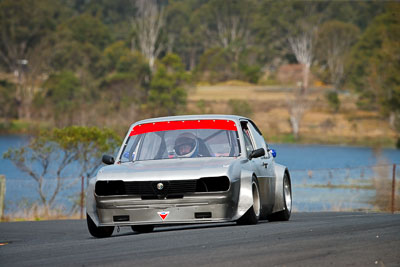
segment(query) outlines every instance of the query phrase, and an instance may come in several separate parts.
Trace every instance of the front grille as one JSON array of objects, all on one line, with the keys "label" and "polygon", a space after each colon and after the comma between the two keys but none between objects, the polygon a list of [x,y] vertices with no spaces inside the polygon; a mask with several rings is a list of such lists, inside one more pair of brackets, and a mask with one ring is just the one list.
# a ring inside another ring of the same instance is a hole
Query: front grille
[{"label": "front grille", "polygon": [[[144,181],[124,182],[125,189],[126,195],[166,195],[175,195],[179,194],[180,195],[186,193],[191,193],[195,192],[196,188],[196,180],[180,180],[176,181]],[[161,183],[163,186],[162,190],[157,189],[157,184]]]},{"label": "front grille", "polygon": [[[186,193],[192,193],[196,192],[197,180],[175,180],[173,181],[134,181],[130,182],[116,181],[97,181],[95,189],[96,194],[100,196],[121,195],[140,195],[143,199],[162,198],[181,198]],[[156,185],[162,182],[162,189],[158,189]]]},{"label": "front grille", "polygon": [[169,194],[173,194],[190,193],[196,192],[196,180],[183,180],[179,181],[170,181],[169,186]]},{"label": "front grille", "polygon": [[208,177],[195,180],[180,180],[158,181],[137,181],[125,182],[120,180],[112,181],[96,181],[95,192],[98,196],[129,195],[139,196],[143,199],[165,199],[182,198],[186,193],[205,192],[219,192],[228,191],[230,186],[229,178],[225,176],[219,177]]},{"label": "front grille", "polygon": [[151,182],[124,182],[124,186],[126,194],[129,195],[136,195],[149,194],[153,194],[154,192],[154,191],[151,185]]}]

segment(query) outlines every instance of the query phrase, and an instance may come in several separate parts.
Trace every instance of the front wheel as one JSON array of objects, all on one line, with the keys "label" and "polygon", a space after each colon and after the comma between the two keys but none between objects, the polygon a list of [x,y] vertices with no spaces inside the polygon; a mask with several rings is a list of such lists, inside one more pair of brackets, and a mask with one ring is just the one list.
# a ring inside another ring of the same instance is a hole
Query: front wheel
[{"label": "front wheel", "polygon": [[291,182],[289,177],[286,172],[284,175],[283,184],[283,192],[284,210],[281,211],[270,215],[268,218],[269,221],[288,221],[291,215],[292,207],[292,199]]},{"label": "front wheel", "polygon": [[87,223],[88,229],[90,233],[93,237],[101,238],[110,237],[112,234],[114,230],[114,226],[97,227],[93,221],[87,213]]},{"label": "front wheel", "polygon": [[253,176],[252,183],[253,204],[250,208],[237,222],[237,224],[244,225],[257,224],[259,220],[261,208],[260,197],[258,183],[257,179]]}]

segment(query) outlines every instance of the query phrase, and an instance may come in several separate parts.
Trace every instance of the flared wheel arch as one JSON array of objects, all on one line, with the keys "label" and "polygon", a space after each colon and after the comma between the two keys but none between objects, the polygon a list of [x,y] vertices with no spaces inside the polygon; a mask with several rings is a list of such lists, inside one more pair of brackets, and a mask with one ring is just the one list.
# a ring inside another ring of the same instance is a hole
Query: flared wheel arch
[{"label": "flared wheel arch", "polygon": [[99,238],[103,238],[110,237],[112,234],[114,230],[114,226],[103,226],[105,227],[96,226],[96,225],[88,214],[86,214],[87,226],[90,234],[94,237]]},{"label": "flared wheel arch", "polygon": [[[293,200],[291,182],[290,174],[288,170],[286,168],[284,175],[282,183],[283,205],[284,209],[278,212],[273,213],[267,216],[268,221],[288,221],[290,218],[292,210],[292,204]],[[288,206],[286,202],[285,189],[285,180],[287,180],[290,193],[290,207],[288,210]]]},{"label": "flared wheel arch", "polygon": [[[259,220],[262,213],[262,208],[260,195],[258,179],[257,179],[256,175],[253,174],[252,179],[251,186],[253,197],[252,195],[253,200],[253,204],[246,212],[242,217],[237,220],[237,224],[242,225],[244,225],[257,224]],[[256,195],[257,200],[255,201],[259,202],[255,204],[254,195],[254,189],[256,189],[257,190]],[[257,211],[255,209],[256,207]]]}]

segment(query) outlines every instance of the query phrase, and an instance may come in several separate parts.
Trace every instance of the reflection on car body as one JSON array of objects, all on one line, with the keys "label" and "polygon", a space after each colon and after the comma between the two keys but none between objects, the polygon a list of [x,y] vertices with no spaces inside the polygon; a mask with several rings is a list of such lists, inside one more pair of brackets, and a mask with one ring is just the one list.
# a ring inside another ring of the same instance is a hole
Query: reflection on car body
[{"label": "reflection on car body", "polygon": [[250,119],[238,116],[224,115],[193,115],[156,118],[137,122],[131,126],[115,160],[109,156],[104,156],[102,161],[110,165],[100,169],[96,177],[90,180],[87,195],[87,219],[89,232],[96,237],[106,237],[111,235],[115,226],[131,226],[135,232],[150,232],[156,226],[175,224],[220,222],[235,221],[240,224],[256,224],[260,219],[277,220],[289,220],[291,213],[292,204],[290,174],[286,167],[276,163],[269,148],[257,127]]}]

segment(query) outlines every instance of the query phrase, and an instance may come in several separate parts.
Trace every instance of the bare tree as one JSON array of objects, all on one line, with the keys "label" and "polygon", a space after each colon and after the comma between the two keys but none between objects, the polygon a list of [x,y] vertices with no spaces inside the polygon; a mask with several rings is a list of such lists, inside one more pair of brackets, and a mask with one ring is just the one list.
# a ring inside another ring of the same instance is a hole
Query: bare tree
[{"label": "bare tree", "polygon": [[231,15],[224,20],[223,18],[217,16],[217,32],[218,40],[222,47],[226,48],[230,47],[234,54],[235,61],[238,62],[240,53],[246,46],[246,41],[248,41],[250,35],[250,31],[247,27],[247,23],[243,21],[242,17],[235,15]]},{"label": "bare tree", "polygon": [[295,27],[293,33],[288,39],[290,47],[297,60],[302,66],[303,70],[302,75],[302,81],[300,87],[295,89],[293,100],[289,100],[289,107],[290,121],[293,134],[296,139],[299,137],[300,124],[304,114],[308,107],[307,98],[309,86],[310,70],[314,59],[315,49],[314,50],[317,29],[321,19],[321,15],[316,12],[316,4],[306,4],[304,12],[304,16],[299,19],[296,23],[297,27]]},{"label": "bare tree", "polygon": [[160,41],[161,30],[164,25],[164,18],[163,9],[159,8],[156,0],[132,0],[133,5],[136,6],[137,10],[136,16],[133,17],[132,25],[135,31],[135,36],[132,42],[132,49],[137,48],[148,60],[150,69],[153,71],[154,69],[154,64],[156,59],[164,47]]},{"label": "bare tree", "polygon": [[301,31],[300,33],[295,36],[292,36],[288,38],[290,46],[298,62],[303,65],[302,85],[302,89],[305,93],[309,86],[309,81],[310,69],[313,61],[314,53],[314,47],[315,33],[316,27],[312,28],[314,29]]},{"label": "bare tree", "polygon": [[18,66],[13,72],[17,79],[16,88],[16,99],[18,106],[18,117],[29,120],[31,117],[31,112],[34,95],[46,76],[45,74],[48,69],[50,56],[46,54],[50,53],[48,44],[45,40],[40,43],[33,48],[26,54],[24,59],[17,60]]},{"label": "bare tree", "polygon": [[215,2],[215,6],[211,9],[213,20],[214,20],[205,31],[208,37],[208,42],[213,46],[219,46],[223,48],[230,48],[234,55],[234,60],[238,63],[240,52],[244,50],[248,44],[250,39],[250,31],[249,27],[250,15],[250,3],[247,1],[240,1],[236,3],[229,1],[224,1],[222,2]]},{"label": "bare tree", "polygon": [[298,139],[300,130],[301,122],[303,118],[304,114],[308,108],[309,104],[307,98],[307,93],[304,91],[302,87],[297,87],[299,88],[296,88],[292,97],[289,96],[287,101],[289,110],[290,122],[292,130],[293,135],[295,139]]},{"label": "bare tree", "polygon": [[337,21],[330,21],[323,24],[320,28],[318,33],[317,48],[317,57],[326,64],[329,71],[331,82],[336,90],[339,90],[342,86],[345,77],[344,66],[345,59],[350,49],[356,40],[360,30],[355,25]]},{"label": "bare tree", "polygon": [[26,1],[17,1],[7,0],[0,2],[0,62],[5,66],[7,71],[14,73],[17,81],[16,86],[17,109],[19,118],[29,119],[31,115],[31,105],[35,88],[35,84],[42,68],[43,64],[47,59],[42,53],[47,50],[43,48],[43,40],[50,29],[49,19],[55,11],[48,0]]},{"label": "bare tree", "polygon": [[295,55],[298,62],[302,64],[303,70],[302,80],[300,88],[295,89],[294,98],[295,99],[289,100],[289,107],[290,121],[294,137],[298,140],[301,121],[305,112],[307,108],[307,96],[309,84],[310,69],[313,61],[314,52],[313,48],[314,38],[314,30],[307,30],[300,32],[297,36],[289,37],[289,42],[292,50]]}]

